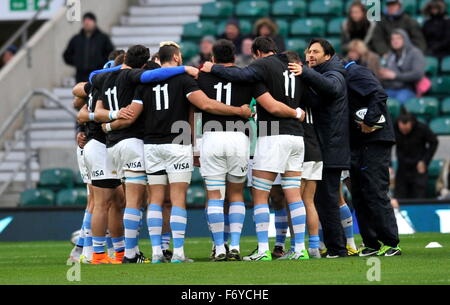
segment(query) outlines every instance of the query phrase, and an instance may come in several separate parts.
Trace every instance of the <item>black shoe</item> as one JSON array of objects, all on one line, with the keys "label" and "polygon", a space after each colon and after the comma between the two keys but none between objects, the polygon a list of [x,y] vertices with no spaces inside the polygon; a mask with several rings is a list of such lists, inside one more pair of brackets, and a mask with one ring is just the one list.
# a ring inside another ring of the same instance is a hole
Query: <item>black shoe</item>
[{"label": "black shoe", "polygon": [[239,251],[235,249],[232,249],[227,255],[227,260],[230,261],[241,261],[241,259]]},{"label": "black shoe", "polygon": [[142,252],[140,252],[133,258],[129,258],[125,256],[124,256],[122,260],[122,264],[146,264],[151,262],[146,258]]},{"label": "black shoe", "polygon": [[167,261],[170,261],[173,255],[172,250],[171,252],[168,248],[167,250],[163,250],[163,254]]},{"label": "black shoe", "polygon": [[379,250],[380,249],[375,249],[367,247],[363,246],[365,247],[362,247],[358,250],[359,254],[360,257],[375,256],[376,256]]},{"label": "black shoe", "polygon": [[214,260],[215,258],[216,253],[216,249],[215,244],[212,248],[210,256],[210,260]]},{"label": "black shoe", "polygon": [[227,260],[227,255],[224,253],[219,254],[218,256],[214,257],[214,261],[217,262],[222,262]]},{"label": "black shoe", "polygon": [[325,257],[326,258],[331,259],[338,258],[342,258],[349,257],[347,253],[348,252],[332,252],[328,251]]},{"label": "black shoe", "polygon": [[277,259],[285,255],[285,253],[283,247],[279,246],[275,246],[272,252],[272,257]]},{"label": "black shoe", "polygon": [[229,247],[227,243],[224,243],[225,248],[226,250],[226,254],[228,254],[230,252]]}]

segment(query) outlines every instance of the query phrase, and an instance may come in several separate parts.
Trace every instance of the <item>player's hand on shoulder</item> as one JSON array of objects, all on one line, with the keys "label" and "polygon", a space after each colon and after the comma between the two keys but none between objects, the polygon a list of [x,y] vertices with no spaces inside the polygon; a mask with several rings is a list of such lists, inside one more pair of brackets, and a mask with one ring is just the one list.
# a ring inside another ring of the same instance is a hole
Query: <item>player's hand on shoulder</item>
[{"label": "player's hand on shoulder", "polygon": [[134,111],[132,110],[127,106],[128,107],[122,108],[120,109],[117,118],[119,119],[123,119],[127,120],[132,119],[134,115]]},{"label": "player's hand on shoulder", "polygon": [[300,122],[303,122],[305,120],[306,114],[306,113],[303,109],[299,108],[299,110],[301,113],[300,117],[298,118]]},{"label": "player's hand on shoulder", "polygon": [[82,149],[83,149],[86,143],[87,138],[86,137],[85,133],[83,132],[79,132],[77,135],[76,139],[77,141],[78,146]]},{"label": "player's hand on shoulder", "polygon": [[252,113],[251,109],[248,104],[246,104],[239,107],[241,108],[241,112],[240,116],[247,119],[248,118],[252,117],[253,114]]},{"label": "player's hand on shoulder", "polygon": [[290,71],[296,75],[296,76],[300,76],[303,72],[303,66],[299,64],[295,63],[289,63],[289,67]]},{"label": "player's hand on shoulder", "polygon": [[214,64],[212,62],[208,61],[204,63],[201,69],[202,72],[210,73]]},{"label": "player's hand on shoulder", "polygon": [[186,73],[191,76],[195,78],[196,80],[198,77],[199,71],[200,70],[196,68],[191,66],[185,66]]}]

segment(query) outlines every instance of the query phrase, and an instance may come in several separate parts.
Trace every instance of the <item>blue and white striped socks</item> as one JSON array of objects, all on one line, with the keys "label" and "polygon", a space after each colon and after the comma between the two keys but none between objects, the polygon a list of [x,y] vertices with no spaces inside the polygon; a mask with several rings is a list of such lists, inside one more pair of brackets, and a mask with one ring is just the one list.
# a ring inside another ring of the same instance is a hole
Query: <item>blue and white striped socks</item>
[{"label": "blue and white striped socks", "polygon": [[305,249],[304,239],[305,235],[306,219],[306,212],[303,201],[298,201],[300,202],[296,202],[288,204],[290,211],[292,224],[294,233],[295,243],[295,252],[299,253]]},{"label": "blue and white striped socks", "polygon": [[105,253],[106,237],[104,236],[97,237],[93,236],[92,239],[93,245],[93,249],[96,254]]},{"label": "blue and white striped socks", "polygon": [[108,254],[111,257],[115,256],[114,255],[114,249],[112,239],[110,235],[110,233],[111,232],[107,231],[106,238],[106,242]]},{"label": "blue and white striped socks", "polygon": [[309,248],[313,249],[317,249],[319,248],[319,244],[320,240],[319,235],[310,235],[309,238]]},{"label": "blue and white striped socks", "polygon": [[151,204],[148,206],[147,217],[147,222],[149,234],[150,239],[152,247],[152,255],[162,255],[162,229],[163,223],[162,208],[156,204]]},{"label": "blue and white striped socks", "polygon": [[125,240],[125,256],[131,259],[135,257],[136,253],[137,239],[138,229],[141,217],[141,213],[139,209],[129,208],[125,208],[124,213],[124,218]]},{"label": "blue and white striped socks", "polygon": [[170,220],[170,225],[172,233],[174,250],[173,255],[180,257],[184,257],[184,246],[185,234],[187,223],[187,213],[185,209],[179,207],[173,206],[172,208]]},{"label": "blue and white striped socks", "polygon": [[78,240],[76,244],[77,247],[83,247],[84,245],[85,235],[85,231],[84,223],[85,223],[88,212],[86,211],[85,211],[82,222],[82,226],[80,230],[80,235]]},{"label": "blue and white striped socks", "polygon": [[115,252],[123,252],[125,249],[125,243],[123,235],[122,237],[114,238],[112,238],[112,241]]},{"label": "blue and white striped socks", "polygon": [[356,249],[355,240],[354,242],[353,224],[353,220],[351,212],[347,204],[345,204],[340,207],[340,216],[341,222],[347,241],[347,246],[351,246],[354,249]]},{"label": "blue and white striped socks", "polygon": [[216,249],[216,255],[226,253],[224,245],[224,232],[225,226],[224,221],[225,223],[224,216],[224,200],[208,200],[207,215],[210,228],[213,238]]},{"label": "blue and white striped socks", "polygon": [[268,232],[270,219],[270,213],[268,204],[259,204],[254,206],[254,219],[256,228],[256,232],[258,241],[258,253],[262,254],[269,250]]},{"label": "blue and white striped socks", "polygon": [[228,214],[224,214],[224,243],[227,243],[229,239],[230,235],[230,225],[229,216]]},{"label": "blue and white striped socks", "polygon": [[84,229],[84,242],[83,251],[82,255],[83,255],[89,260],[91,260],[93,251],[92,236],[91,224],[92,214],[88,212],[86,212],[84,221],[83,225]]},{"label": "blue and white striped socks", "polygon": [[275,246],[285,247],[286,233],[287,235],[288,225],[288,219],[287,212],[285,208],[278,210],[274,210],[275,216],[276,239]]},{"label": "blue and white striped socks", "polygon": [[244,202],[231,202],[229,208],[229,215],[228,213],[230,231],[231,239],[230,250],[236,250],[240,251],[240,238],[242,231],[243,224],[245,219],[245,213],[246,211]]},{"label": "blue and white striped socks", "polygon": [[171,233],[169,232],[165,233],[162,233],[162,250],[168,250],[170,247]]}]

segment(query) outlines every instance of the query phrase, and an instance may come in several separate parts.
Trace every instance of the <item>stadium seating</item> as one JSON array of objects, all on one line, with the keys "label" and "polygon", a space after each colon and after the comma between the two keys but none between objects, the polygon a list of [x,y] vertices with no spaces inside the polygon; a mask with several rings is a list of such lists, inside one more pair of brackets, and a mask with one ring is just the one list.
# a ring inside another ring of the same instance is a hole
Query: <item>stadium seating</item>
[{"label": "stadium seating", "polygon": [[442,115],[449,116],[450,116],[450,97],[449,97],[445,99],[441,102],[441,111]]},{"label": "stadium seating", "polygon": [[342,52],[341,44],[341,40],[340,38],[330,37],[325,37],[333,46],[337,54],[341,54]]},{"label": "stadium seating", "polygon": [[[239,21],[240,26],[240,30],[241,34],[245,35],[253,33],[252,32],[253,28],[252,24],[249,20],[240,18]],[[218,36],[222,35],[225,31],[225,28],[227,24],[227,20],[225,20],[221,22],[218,23],[216,31],[217,36]]]},{"label": "stadium seating", "polygon": [[437,58],[429,56],[427,56],[426,59],[426,67],[425,71],[427,75],[434,76],[438,73],[439,67],[439,62]]},{"label": "stadium seating", "polygon": [[324,36],[325,32],[326,25],[324,20],[319,18],[304,18],[300,19],[297,19],[291,23],[291,34],[295,36],[304,36],[308,37],[319,36]]},{"label": "stadium seating", "polygon": [[314,16],[341,16],[343,13],[343,9],[344,5],[342,0],[313,0],[309,5],[309,15]]},{"label": "stadium seating", "polygon": [[183,56],[186,60],[190,59],[195,56],[198,52],[199,51],[198,46],[198,44],[189,41],[185,41],[180,43],[181,51],[182,49]]},{"label": "stadium seating", "polygon": [[200,21],[198,22],[194,22],[185,24],[183,30],[183,37],[186,38],[194,38],[199,39],[207,35],[213,35],[213,37],[216,33],[216,28],[213,22],[211,21]]},{"label": "stadium seating", "polygon": [[433,119],[430,124],[430,127],[435,134],[440,135],[450,135],[450,116],[445,116],[447,117],[441,117]]},{"label": "stadium seating", "polygon": [[85,185],[80,172],[79,171],[75,173],[74,178],[74,184],[77,186],[83,186]]},{"label": "stadium seating", "polygon": [[288,39],[286,42],[286,48],[289,50],[296,51],[302,58],[304,53],[304,52],[308,45],[307,41],[305,39],[291,38],[293,39]]},{"label": "stadium seating", "polygon": [[432,160],[429,165],[428,168],[428,178],[427,193],[427,197],[432,198],[432,197],[436,197],[436,183],[439,176],[444,165],[444,160]]},{"label": "stadium seating", "polygon": [[72,188],[74,185],[74,173],[71,169],[63,168],[57,168],[55,169],[49,169],[41,171],[40,176],[40,180],[38,186],[41,188],[46,188],[50,189],[54,191],[58,191],[64,188]]},{"label": "stadium seating", "polygon": [[193,172],[192,174],[191,185],[198,185],[202,186],[203,184],[203,178],[200,173],[200,171],[198,167],[195,167]]},{"label": "stadium seating", "polygon": [[405,103],[405,107],[412,113],[418,117],[421,117],[427,120],[437,117],[439,113],[439,102],[436,98],[430,97],[425,97],[421,98],[414,98],[409,100]]},{"label": "stadium seating", "polygon": [[391,115],[392,119],[396,119],[400,114],[401,110],[401,106],[399,101],[395,99],[391,98],[390,97],[387,101],[388,110]]},{"label": "stadium seating", "polygon": [[441,72],[444,73],[450,73],[450,56],[448,56],[442,59],[441,68]]},{"label": "stadium seating", "polygon": [[342,30],[342,24],[345,19],[346,18],[341,17],[337,17],[329,21],[327,27],[327,31],[328,35],[340,35]]},{"label": "stadium seating", "polygon": [[269,13],[270,9],[270,5],[269,2],[265,1],[242,1],[244,2],[239,2],[236,6],[235,12],[238,17],[251,17],[255,18],[266,17]]},{"label": "stadium seating", "polygon": [[284,37],[288,36],[289,32],[289,23],[287,20],[283,19],[276,18],[275,21],[276,22],[278,26],[278,30],[279,34],[280,35]]},{"label": "stadium seating", "polygon": [[285,16],[290,17],[290,16],[294,17],[305,16],[307,12],[307,7],[306,2],[302,1],[287,0],[283,0],[281,1],[277,1],[273,3],[272,8],[272,15],[277,16]]},{"label": "stadium seating", "polygon": [[212,2],[204,4],[203,4],[201,12],[201,18],[215,18],[220,19],[230,17],[233,13],[234,7],[233,3],[225,1],[218,1],[216,2]]},{"label": "stadium seating", "polygon": [[200,186],[196,185],[191,185],[189,189],[188,190],[186,198],[186,203],[189,205],[204,206],[204,205],[206,201],[206,194],[204,188]]},{"label": "stadium seating", "polygon": [[450,76],[437,76],[432,78],[432,87],[431,92],[432,94],[441,95],[446,95],[450,94]]},{"label": "stadium seating", "polygon": [[85,206],[87,202],[87,192],[86,188],[76,188],[72,189],[65,189],[58,192],[56,201],[56,205],[59,206]]},{"label": "stadium seating", "polygon": [[53,191],[46,189],[29,189],[21,193],[20,198],[20,205],[25,207],[38,206],[50,206],[54,205],[55,197]]}]

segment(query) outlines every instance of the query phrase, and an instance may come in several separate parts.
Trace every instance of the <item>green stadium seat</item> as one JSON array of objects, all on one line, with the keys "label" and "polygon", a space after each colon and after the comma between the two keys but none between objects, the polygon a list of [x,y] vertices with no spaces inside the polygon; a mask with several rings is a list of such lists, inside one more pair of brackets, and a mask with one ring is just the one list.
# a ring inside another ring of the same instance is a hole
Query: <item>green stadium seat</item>
[{"label": "green stadium seat", "polygon": [[447,117],[441,117],[433,119],[430,124],[430,129],[431,127],[432,131],[438,135],[450,135],[450,116],[445,116]]},{"label": "green stadium seat", "polygon": [[434,76],[437,74],[439,66],[439,61],[437,58],[429,56],[427,56],[426,59],[426,67],[425,71],[427,75]]},{"label": "green stadium seat", "polygon": [[418,117],[423,117],[427,119],[431,119],[437,117],[439,114],[439,102],[436,98],[430,97],[424,97],[422,98],[414,98],[409,100],[405,103],[405,107],[412,113]]},{"label": "green stadium seat", "polygon": [[20,205],[28,207],[33,206],[50,206],[54,205],[55,197],[53,191],[46,189],[28,189],[21,193],[20,198]]},{"label": "green stadium seat", "polygon": [[295,38],[291,38],[286,41],[286,46],[287,50],[294,51],[296,51],[302,58],[304,57],[303,55],[305,50],[308,46],[308,44],[306,40],[304,39]]},{"label": "green stadium seat", "polygon": [[340,38],[326,37],[326,40],[328,40],[334,48],[337,54],[342,54],[341,41],[341,39]]},{"label": "green stadium seat", "polygon": [[201,21],[197,22],[194,22],[185,24],[183,30],[183,37],[188,38],[196,38],[200,39],[202,37],[208,35],[212,35],[213,37],[216,33],[216,27],[214,23],[210,21]]},{"label": "green stadium seat", "polygon": [[245,187],[244,190],[244,202],[247,203],[252,203],[252,197],[251,188],[249,187]]},{"label": "green stadium seat", "polygon": [[72,189],[65,189],[60,191],[57,195],[56,204],[59,206],[85,206],[87,203],[87,189],[85,188],[76,188]]},{"label": "green stadium seat", "polygon": [[306,36],[310,37],[315,36],[324,36],[325,32],[326,25],[324,20],[319,18],[304,18],[295,20],[291,24],[291,34],[295,36]]},{"label": "green stadium seat", "polygon": [[233,13],[234,7],[233,3],[226,1],[216,1],[218,2],[214,2],[206,3],[202,5],[201,14],[201,18],[225,18],[230,17]]},{"label": "green stadium seat", "polygon": [[74,185],[74,173],[71,169],[63,168],[57,168],[53,169],[49,169],[41,171],[39,183],[39,187],[50,189],[54,191],[58,191],[64,188],[72,188]]},{"label": "green stadium seat", "polygon": [[391,98],[390,97],[387,101],[387,104],[388,110],[391,115],[392,119],[396,119],[400,114],[401,110],[401,105],[399,101],[395,99]]},{"label": "green stadium seat", "polygon": [[257,18],[264,17],[268,16],[270,8],[270,6],[269,2],[265,1],[245,1],[243,2],[239,2],[236,6],[236,8],[235,12],[238,17],[250,17]]},{"label": "green stadium seat", "polygon": [[436,190],[436,183],[439,176],[441,172],[445,162],[444,160],[432,160],[429,165],[428,168],[428,179],[427,192],[427,196],[431,198],[436,196],[437,195]]},{"label": "green stadium seat", "polygon": [[446,97],[441,103],[441,111],[442,115],[450,116],[450,97]]},{"label": "green stadium seat", "polygon": [[450,94],[450,76],[438,76],[432,78],[432,84],[431,93],[434,94],[443,95]]},{"label": "green stadium seat", "polygon": [[[239,21],[240,26],[240,30],[241,34],[246,35],[251,34],[253,30],[253,26],[251,22],[249,20],[240,18]],[[225,31],[226,26],[228,22],[226,21],[228,20],[225,20],[217,24],[216,35],[218,36],[222,35]]]},{"label": "green stadium seat", "polygon": [[342,30],[342,24],[345,19],[346,18],[340,17],[330,20],[327,26],[327,31],[328,35],[340,35]]},{"label": "green stadium seat", "polygon": [[194,167],[194,169],[191,180],[191,184],[194,185],[203,185],[203,177],[201,176],[200,169],[198,167]]},{"label": "green stadium seat", "polygon": [[274,20],[278,26],[278,31],[280,36],[287,37],[289,34],[289,22],[284,19],[277,19],[279,18],[275,19]]},{"label": "green stadium seat", "polygon": [[204,205],[206,201],[206,193],[204,188],[200,186],[196,185],[191,185],[188,190],[187,192],[186,199],[186,203],[189,205],[205,206]]},{"label": "green stadium seat", "polygon": [[74,184],[78,186],[83,186],[85,185],[80,172],[78,171],[77,171],[74,176]]},{"label": "green stadium seat", "polygon": [[448,56],[442,59],[441,68],[441,72],[444,73],[450,73],[450,56]]},{"label": "green stadium seat", "polygon": [[184,41],[180,43],[181,50],[183,55],[183,59],[188,60],[195,56],[199,51],[199,49],[198,44],[188,41]]},{"label": "green stadium seat", "polygon": [[313,0],[309,5],[309,15],[312,16],[342,16],[343,14],[343,9],[344,7],[343,0]]},{"label": "green stadium seat", "polygon": [[280,1],[275,1],[272,6],[272,15],[275,16],[294,16],[296,17],[301,16],[305,16],[307,12],[307,6],[305,1],[291,0],[282,0]]}]

